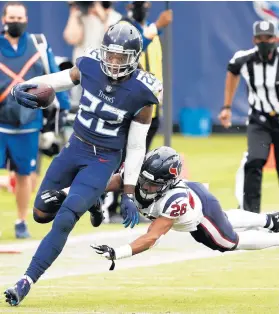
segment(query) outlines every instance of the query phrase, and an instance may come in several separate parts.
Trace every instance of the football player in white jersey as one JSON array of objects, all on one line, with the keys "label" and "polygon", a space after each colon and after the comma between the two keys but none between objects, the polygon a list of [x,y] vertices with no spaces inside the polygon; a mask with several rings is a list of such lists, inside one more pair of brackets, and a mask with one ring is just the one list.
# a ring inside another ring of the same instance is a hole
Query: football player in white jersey
[{"label": "football player in white jersey", "polygon": [[[179,178],[181,163],[179,154],[170,147],[163,146],[148,153],[145,158],[136,188],[135,200],[141,214],[153,221],[148,229],[147,233],[141,236],[131,243],[115,248],[104,245],[97,245],[93,246],[96,252],[106,258],[112,260],[126,258],[152,248],[162,236],[166,234],[170,229],[181,232],[189,232],[195,240],[214,250],[218,250],[222,252],[234,250],[257,250],[279,245],[279,213],[259,214],[236,209],[224,212],[218,201],[200,182],[187,182]],[[53,202],[62,202],[61,191],[48,191],[42,194],[42,207],[53,207]],[[124,166],[118,174],[113,175],[106,191],[120,190],[123,186]],[[91,217],[91,225],[98,226],[102,222],[100,207],[96,206],[92,211],[99,211],[100,220],[96,222],[96,212]],[[245,230],[236,233],[235,228],[242,228]],[[267,233],[263,228],[270,229]],[[46,208],[45,212],[50,211]]]}]

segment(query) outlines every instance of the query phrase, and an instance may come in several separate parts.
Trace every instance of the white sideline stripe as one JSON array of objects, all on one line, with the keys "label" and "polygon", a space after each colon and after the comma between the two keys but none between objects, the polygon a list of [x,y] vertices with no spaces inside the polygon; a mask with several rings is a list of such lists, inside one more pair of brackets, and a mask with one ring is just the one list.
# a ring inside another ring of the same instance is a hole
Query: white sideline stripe
[{"label": "white sideline stripe", "polygon": [[[88,240],[92,239],[92,241],[99,240],[101,240],[110,236],[110,234],[114,238],[120,238],[124,236],[128,238],[131,236],[142,234],[147,230],[148,226],[146,227],[139,227],[136,229],[129,229],[109,231],[92,233],[83,235],[75,236],[70,236],[67,242],[67,243],[74,244],[82,243],[84,240]],[[0,251],[3,250],[21,250],[32,249],[37,248],[41,241],[42,240],[31,240],[23,243],[16,242],[4,244],[0,245]]]},{"label": "white sideline stripe", "polygon": [[225,248],[229,248],[229,249],[234,247],[236,243],[230,241],[224,238],[217,228],[205,217],[203,217],[201,224],[210,234],[214,241],[221,246]]}]

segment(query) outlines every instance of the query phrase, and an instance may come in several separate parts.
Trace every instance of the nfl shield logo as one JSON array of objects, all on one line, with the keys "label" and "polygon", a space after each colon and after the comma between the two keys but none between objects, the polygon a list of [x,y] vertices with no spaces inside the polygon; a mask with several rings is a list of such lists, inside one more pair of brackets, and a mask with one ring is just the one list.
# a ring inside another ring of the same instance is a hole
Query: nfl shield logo
[{"label": "nfl shield logo", "polygon": [[112,91],[112,86],[108,85],[107,85],[105,89],[106,92],[109,93]]}]

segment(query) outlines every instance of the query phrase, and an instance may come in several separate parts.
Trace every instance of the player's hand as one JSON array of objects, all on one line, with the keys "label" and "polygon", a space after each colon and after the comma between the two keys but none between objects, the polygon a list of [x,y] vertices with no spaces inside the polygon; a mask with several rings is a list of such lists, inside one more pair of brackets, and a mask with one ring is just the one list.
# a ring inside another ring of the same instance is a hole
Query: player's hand
[{"label": "player's hand", "polygon": [[39,107],[38,105],[37,98],[35,95],[30,94],[26,92],[27,90],[33,88],[35,88],[39,85],[33,84],[18,84],[14,86],[11,92],[18,104],[27,108],[35,109]]},{"label": "player's hand", "polygon": [[159,17],[155,23],[158,30],[167,26],[172,22],[173,18],[173,11],[169,9],[162,12]]},{"label": "player's hand", "polygon": [[231,115],[232,117],[231,109],[225,108],[223,109],[222,109],[218,117],[218,118],[223,126],[226,128],[227,128],[231,127],[232,123],[231,125]]},{"label": "player's hand", "polygon": [[94,244],[90,246],[95,250],[96,253],[109,260],[113,260],[116,259],[115,252],[113,248],[106,245],[96,245]]},{"label": "player's hand", "polygon": [[124,220],[123,223],[125,226],[126,229],[129,225],[132,228],[137,224],[139,223],[139,212],[137,207],[134,201],[134,198],[129,197],[127,194],[123,193],[121,197],[121,201],[120,206],[121,210],[121,214]]},{"label": "player's hand", "polygon": [[91,245],[91,246],[95,251],[98,254],[107,259],[112,261],[112,263],[109,270],[113,270],[115,268],[115,264],[114,260],[116,259],[115,252],[116,251],[112,248],[106,245]]}]

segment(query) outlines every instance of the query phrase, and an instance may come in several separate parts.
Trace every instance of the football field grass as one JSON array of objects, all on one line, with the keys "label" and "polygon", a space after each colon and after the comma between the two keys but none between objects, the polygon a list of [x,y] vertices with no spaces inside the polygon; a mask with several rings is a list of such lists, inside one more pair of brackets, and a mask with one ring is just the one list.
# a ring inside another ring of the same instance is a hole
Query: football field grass
[{"label": "football field grass", "polygon": [[[11,308],[6,305],[2,296],[0,300],[0,313],[161,313],[244,313],[279,313],[279,277],[278,273],[279,257],[279,249],[248,252],[238,254],[225,254],[221,256],[176,262],[154,266],[142,266],[129,269],[117,269],[113,273],[106,270],[94,274],[67,276],[67,265],[70,275],[71,265],[65,256],[65,277],[41,281],[35,285],[27,299],[18,308]],[[209,138],[191,138],[179,136],[173,136],[172,146],[184,155],[189,172],[189,179],[209,183],[210,191],[216,195],[225,209],[236,208],[237,204],[234,195],[235,174],[246,147],[246,138],[242,136],[213,136]],[[14,200],[12,194],[0,190],[0,230],[2,234],[0,244],[14,242],[13,224],[16,217]],[[277,177],[274,170],[264,171],[262,206],[263,211],[278,210],[279,198]],[[76,226],[73,235],[85,234],[95,232],[118,231],[124,228],[120,225],[104,225],[97,229],[92,230],[87,213]],[[17,259],[18,263],[27,263],[22,261],[22,255],[5,256],[0,254],[0,289],[8,288],[6,284],[1,284],[1,277],[8,271],[20,275],[17,268],[11,270],[7,264],[9,259]],[[49,231],[50,225],[41,225],[33,223],[31,213],[28,221],[33,239],[40,239]],[[90,255],[84,254],[82,247],[77,260],[82,270],[85,259],[90,261]],[[154,142],[153,147],[163,145],[163,139],[159,135]],[[152,252],[145,253],[147,265],[151,254],[158,254],[159,247]],[[181,233],[181,243],[176,243],[176,250],[185,243]],[[47,169],[50,159],[44,159],[43,169]],[[92,263],[92,270],[97,266],[94,259]],[[28,241],[17,241],[16,243],[28,243]],[[109,262],[102,261],[107,266]],[[170,255],[175,251],[169,250]]]}]

